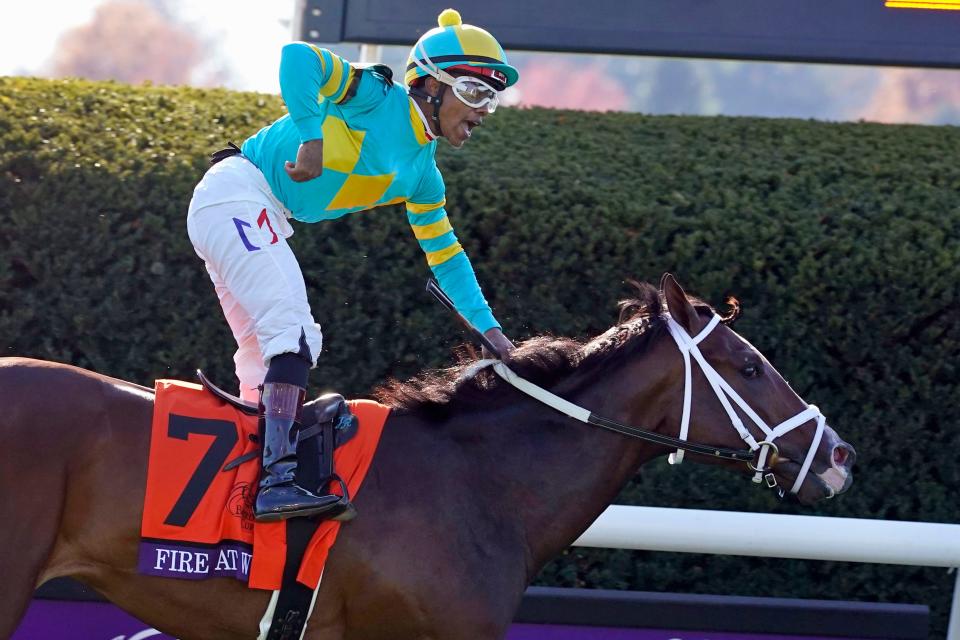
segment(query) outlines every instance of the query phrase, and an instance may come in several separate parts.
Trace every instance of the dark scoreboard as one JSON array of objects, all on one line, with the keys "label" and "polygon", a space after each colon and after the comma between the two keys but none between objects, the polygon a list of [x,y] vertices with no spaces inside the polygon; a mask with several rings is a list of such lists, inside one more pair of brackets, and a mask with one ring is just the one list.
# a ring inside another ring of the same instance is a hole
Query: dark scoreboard
[{"label": "dark scoreboard", "polygon": [[436,17],[442,9],[455,5],[467,23],[480,25],[495,34],[506,49],[681,57],[960,68],[960,0],[522,0],[417,0],[298,0],[294,34],[302,40],[327,43],[346,42],[411,45],[423,31],[436,25]]}]

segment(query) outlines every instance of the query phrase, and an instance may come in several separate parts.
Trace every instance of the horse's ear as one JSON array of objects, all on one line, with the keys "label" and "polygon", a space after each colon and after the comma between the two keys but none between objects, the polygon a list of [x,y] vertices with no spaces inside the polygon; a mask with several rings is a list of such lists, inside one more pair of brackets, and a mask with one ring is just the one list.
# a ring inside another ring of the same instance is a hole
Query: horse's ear
[{"label": "horse's ear", "polygon": [[660,288],[667,304],[668,311],[673,319],[689,333],[693,334],[696,324],[697,314],[693,306],[689,301],[685,293],[671,273],[665,273],[662,278]]}]

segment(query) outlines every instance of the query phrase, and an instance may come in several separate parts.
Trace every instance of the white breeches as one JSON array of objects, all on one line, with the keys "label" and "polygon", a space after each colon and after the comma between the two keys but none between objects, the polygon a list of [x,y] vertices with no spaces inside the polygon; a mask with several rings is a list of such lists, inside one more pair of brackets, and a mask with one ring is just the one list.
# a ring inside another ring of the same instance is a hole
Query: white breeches
[{"label": "white breeches", "polygon": [[322,346],[322,334],[311,313],[301,270],[286,239],[294,233],[287,219],[287,211],[272,193],[264,177],[252,163],[237,154],[212,166],[194,190],[187,218],[188,234],[198,255],[204,260],[226,318],[238,346],[234,359],[243,399],[257,401],[257,388],[263,381],[270,359],[279,354],[299,351],[301,335],[305,338],[315,365]]}]

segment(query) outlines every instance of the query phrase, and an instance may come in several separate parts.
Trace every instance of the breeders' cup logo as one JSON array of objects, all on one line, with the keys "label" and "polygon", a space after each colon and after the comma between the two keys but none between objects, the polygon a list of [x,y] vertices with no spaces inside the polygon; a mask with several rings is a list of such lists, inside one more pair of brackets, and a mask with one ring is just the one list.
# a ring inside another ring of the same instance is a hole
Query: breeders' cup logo
[{"label": "breeders' cup logo", "polygon": [[153,638],[161,635],[161,632],[154,629],[146,629],[132,635],[127,639],[124,635],[116,636],[110,640],[145,640],[148,638]]},{"label": "breeders' cup logo", "polygon": [[239,482],[233,488],[229,497],[227,507],[228,513],[242,520],[241,526],[246,530],[252,530],[254,520],[253,511],[253,507],[255,496],[255,491],[248,482]]}]

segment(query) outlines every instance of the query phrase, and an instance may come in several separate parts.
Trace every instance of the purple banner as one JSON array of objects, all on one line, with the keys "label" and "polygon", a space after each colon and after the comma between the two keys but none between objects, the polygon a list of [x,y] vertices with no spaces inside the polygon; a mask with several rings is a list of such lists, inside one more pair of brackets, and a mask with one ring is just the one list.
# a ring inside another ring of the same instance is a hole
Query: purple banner
[{"label": "purple banner", "polygon": [[249,544],[233,541],[224,541],[217,545],[201,545],[179,542],[143,539],[140,544],[138,562],[138,572],[142,574],[196,580],[214,577],[231,577],[247,583],[253,550]]},{"label": "purple banner", "polygon": [[161,634],[113,605],[105,603],[72,601],[34,600],[17,630],[13,635],[12,640],[175,640],[170,636]]},{"label": "purple banner", "polygon": [[[112,605],[104,603],[44,600],[34,600],[11,640],[176,640],[151,628]],[[507,635],[507,640],[831,640],[820,636],[799,636],[775,634],[725,633],[701,631],[679,631],[557,625],[513,624]]]},{"label": "purple banner", "polygon": [[804,636],[773,634],[759,634],[735,632],[724,633],[704,631],[653,630],[647,629],[531,624],[513,624],[507,635],[507,640],[831,640],[831,638],[818,636]]}]

